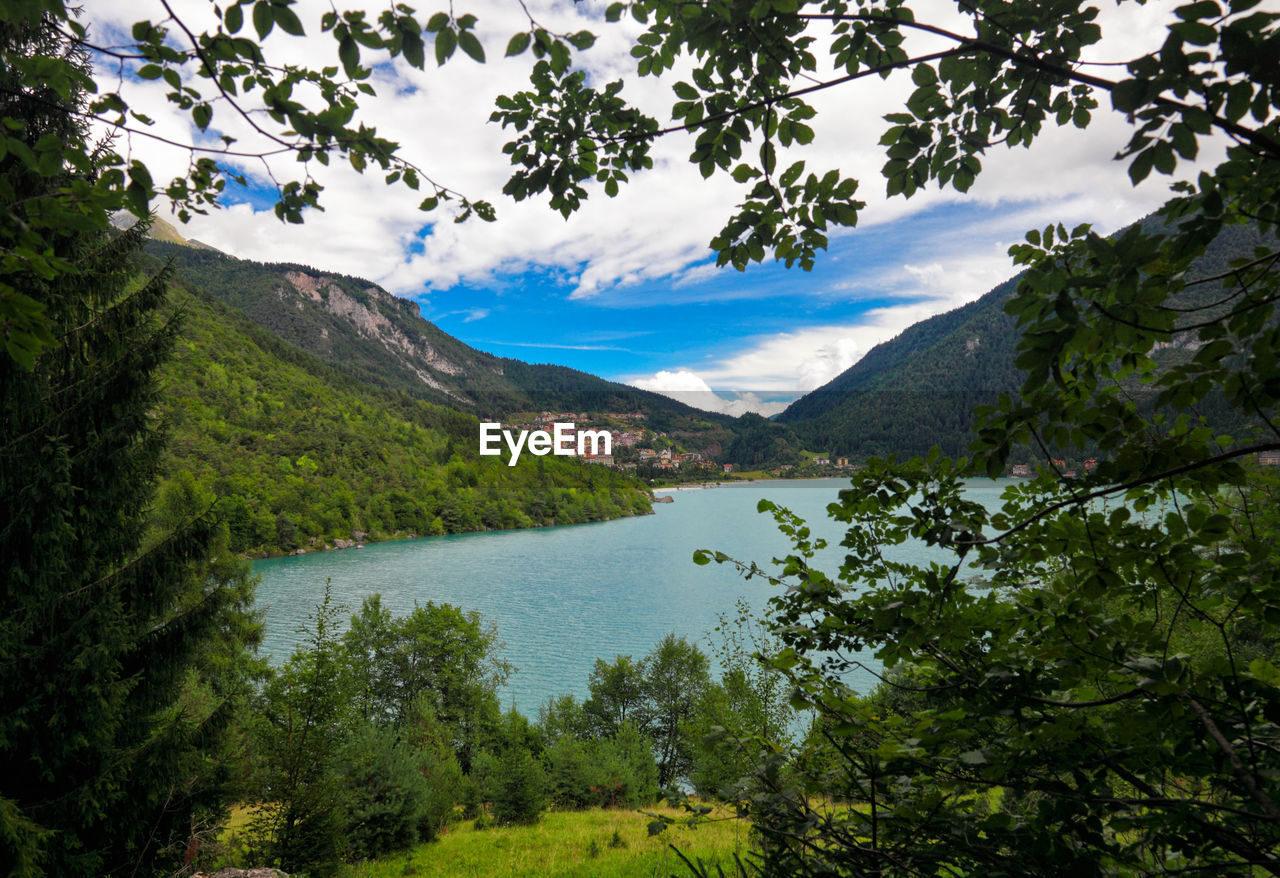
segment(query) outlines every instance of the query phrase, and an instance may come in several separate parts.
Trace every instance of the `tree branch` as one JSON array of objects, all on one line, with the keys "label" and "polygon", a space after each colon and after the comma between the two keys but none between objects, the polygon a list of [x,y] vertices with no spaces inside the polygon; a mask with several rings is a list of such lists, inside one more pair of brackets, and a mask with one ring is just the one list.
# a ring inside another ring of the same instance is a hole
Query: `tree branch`
[{"label": "tree branch", "polygon": [[1258,787],[1254,778],[1244,766],[1234,748],[1222,733],[1205,708],[1195,698],[1189,698],[1188,701],[1199,717],[1209,734],[1226,755],[1234,773],[1253,799],[1259,804],[1270,821],[1280,827],[1280,807]]},{"label": "tree branch", "polygon": [[[851,15],[803,14],[795,17],[805,20],[858,21],[892,24],[929,33],[959,42],[1019,65],[1050,73],[1067,80],[1111,92],[1119,83],[1046,61],[1038,56],[1020,54],[1003,46],[975,37],[967,37],[949,30],[920,22],[902,21],[868,13],[860,13]],[[1250,142],[1274,158],[1280,158],[1280,143],[1261,132],[1253,130],[1201,108],[1168,98],[1158,96],[1153,99],[1154,104],[1182,113],[1194,109],[1203,109],[1209,116],[1212,124],[1220,129]]]},{"label": "tree branch", "polygon": [[1280,442],[1270,442],[1237,449],[1157,473],[1099,489],[1052,503],[1000,534],[987,539],[957,540],[957,544],[973,546],[998,543],[1010,536],[1028,527],[1035,522],[1066,506],[1076,505],[1127,490],[1156,482],[1240,457],[1265,451],[1280,450]]}]

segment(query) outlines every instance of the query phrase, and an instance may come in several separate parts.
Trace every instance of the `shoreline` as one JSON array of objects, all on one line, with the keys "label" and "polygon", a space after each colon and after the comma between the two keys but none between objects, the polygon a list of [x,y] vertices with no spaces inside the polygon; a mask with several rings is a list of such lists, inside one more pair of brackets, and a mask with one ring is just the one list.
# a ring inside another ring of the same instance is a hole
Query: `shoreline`
[{"label": "shoreline", "polygon": [[239,560],[253,563],[258,561],[273,560],[362,549],[368,546],[401,541],[424,539],[432,539],[477,534],[519,532],[604,523],[642,517],[656,514],[651,507],[649,511],[607,518],[593,519],[588,521],[562,524],[542,524],[526,527],[504,528],[484,528],[476,530],[442,534],[413,534],[409,533],[377,539],[367,539],[357,542],[352,540],[353,545],[341,546],[326,544],[309,548],[300,548],[293,551],[280,554],[247,554],[239,556]]},{"label": "shoreline", "polygon": [[844,480],[848,477],[841,473],[838,475],[822,475],[789,477],[785,476],[773,476],[765,478],[753,478],[731,479],[712,482],[691,483],[659,487],[651,489],[654,494],[661,492],[674,492],[726,487],[737,485],[835,480]]},{"label": "shoreline", "polygon": [[653,494],[678,492],[683,491],[701,490],[722,487],[729,483],[718,481],[719,482],[697,483],[692,483],[660,487],[651,489]]},{"label": "shoreline", "polygon": [[[240,560],[252,562],[304,556],[339,551],[358,550],[370,545],[407,540],[484,533],[501,533],[511,531],[523,531],[609,522],[655,514],[656,510],[651,508],[648,512],[568,524],[542,524],[520,528],[482,529],[451,534],[407,534],[389,536],[379,539],[351,540],[352,545],[340,546],[326,544],[308,548],[300,548],[287,553],[248,554],[240,556]],[[715,489],[739,485],[812,481],[839,478],[841,476],[805,476],[801,477],[775,477],[759,479],[733,479],[665,486],[647,490],[655,498],[661,495],[671,495],[679,492]],[[673,502],[654,499],[655,503]]]}]

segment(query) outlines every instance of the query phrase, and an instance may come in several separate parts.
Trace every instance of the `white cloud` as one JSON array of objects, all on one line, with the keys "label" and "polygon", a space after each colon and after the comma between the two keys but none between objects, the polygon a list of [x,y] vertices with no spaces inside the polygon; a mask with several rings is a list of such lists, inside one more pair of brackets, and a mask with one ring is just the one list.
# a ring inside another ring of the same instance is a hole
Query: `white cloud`
[{"label": "white cloud", "polygon": [[865,313],[856,324],[812,327],[760,336],[752,340],[750,346],[708,368],[700,369],[699,373],[711,386],[749,388],[756,391],[804,393],[821,386],[850,367],[878,343],[894,336],[913,323],[936,313],[936,307],[927,303],[872,310]]},{"label": "white cloud", "polygon": [[[687,160],[687,138],[665,139],[654,147],[655,169],[643,174],[615,200],[596,193],[580,213],[563,222],[541,200],[515,205],[499,193],[510,170],[500,149],[510,135],[488,121],[494,96],[523,88],[529,59],[500,59],[508,35],[527,26],[519,6],[503,0],[468,0],[467,9],[479,17],[478,32],[488,48],[489,62],[481,66],[458,54],[447,66],[416,72],[400,62],[380,67],[374,81],[380,96],[364,101],[362,115],[385,135],[404,144],[404,153],[443,183],[499,205],[499,222],[455,225],[443,214],[424,242],[416,237],[425,217],[415,209],[421,195],[382,184],[379,173],[362,176],[346,167],[315,168],[326,211],[309,214],[303,227],[282,226],[271,213],[240,206],[197,219],[183,233],[241,257],[301,262],[370,278],[409,295],[466,281],[479,286],[503,273],[539,266],[565,271],[574,283],[572,298],[590,298],[602,290],[670,276],[694,284],[705,272],[688,267],[706,256],[706,245],[742,192],[720,174],[705,182]],[[1165,199],[1167,181],[1160,177],[1133,189],[1121,164],[1112,160],[1131,129],[1104,104],[1087,133],[1048,126],[1032,150],[992,150],[970,197],[989,204],[1037,199],[1040,216],[1053,217],[1064,208],[1113,228],[1144,214]],[[884,81],[858,83],[816,94],[818,140],[802,153],[812,168],[837,167],[863,180],[864,227],[888,222],[962,196],[931,189],[910,200],[884,198],[879,171],[884,155],[877,143],[881,115],[899,108],[912,87],[905,72]],[[636,25],[604,26],[590,4],[555,2],[530,5],[540,21],[555,30],[594,29],[601,37],[595,48],[581,57],[595,79],[629,76],[628,94],[663,120],[672,98],[668,84],[634,77],[627,39]],[[1158,44],[1171,2],[1103,10],[1105,43],[1097,48],[1099,60],[1113,60]],[[195,136],[189,122],[165,98],[162,84],[131,85],[138,108],[157,118],[155,133],[183,142]],[[329,64],[336,44],[316,26],[317,6],[305,42],[272,34],[266,48],[286,61]],[[157,0],[147,2],[87,4],[88,17],[123,34],[137,18],[166,18]],[[135,136],[130,147],[168,178],[186,168],[187,154]],[[246,123],[220,104],[215,124],[247,146],[256,143]],[[954,5],[931,0],[916,10],[919,18],[957,21]],[[211,19],[205,0],[181,0],[179,13],[203,28]],[[246,161],[241,168],[261,182],[267,179],[261,164]],[[297,169],[291,161],[275,165],[282,181]],[[116,72],[104,65],[100,75],[113,80]]]},{"label": "white cloud", "polygon": [[[851,322],[806,327],[748,338],[737,351],[717,357],[715,364],[659,373],[651,378],[633,379],[628,383],[663,391],[735,390],[803,394],[822,386],[856,363],[876,345],[891,339],[913,324],[976,299],[1016,273],[1005,250],[1026,226],[1026,217],[1017,212],[995,215],[988,222],[934,235],[902,255],[906,261],[891,263],[880,271],[856,275],[834,285],[830,294],[846,298],[901,298],[905,303],[870,309]],[[971,242],[976,239],[987,243],[975,248]]]},{"label": "white cloud", "polygon": [[[764,294],[763,290],[698,291],[715,270],[705,265],[707,245],[743,192],[722,174],[705,181],[688,161],[688,138],[663,139],[654,146],[655,169],[642,173],[613,200],[596,191],[581,211],[564,221],[540,200],[516,204],[499,194],[510,170],[500,148],[512,136],[488,120],[495,96],[525,88],[529,58],[501,59],[508,35],[527,26],[519,5],[505,0],[466,0],[490,56],[483,66],[459,55],[444,67],[415,71],[400,62],[379,68],[374,80],[379,97],[363,101],[362,118],[402,145],[404,154],[446,185],[498,205],[498,222],[454,224],[447,210],[426,216],[416,209],[422,195],[382,184],[380,173],[361,175],[344,165],[315,169],[326,211],[309,212],[304,226],[284,226],[269,212],[239,204],[194,220],[182,233],[245,259],[295,262],[369,278],[398,293],[416,297],[460,283],[498,288],[530,268],[550,272],[568,280],[570,300],[592,300],[612,291],[610,305],[625,305],[632,285],[668,277],[674,291],[663,302]],[[863,182],[858,196],[867,202],[858,229],[835,233],[833,250],[852,243],[847,277],[811,291],[814,298],[902,298],[905,304],[871,310],[856,321],[788,328],[788,314],[777,314],[778,332],[755,336],[709,365],[666,369],[631,382],[720,412],[775,411],[783,405],[758,396],[765,391],[802,392],[819,387],[912,323],[973,300],[1014,273],[1005,250],[1029,228],[1055,221],[1096,223],[1104,233],[1139,218],[1166,200],[1170,180],[1157,175],[1134,188],[1114,154],[1126,144],[1132,128],[1103,95],[1088,131],[1047,125],[1031,149],[994,149],[983,158],[984,170],[969,195],[929,188],[911,199],[886,198],[880,171],[885,156],[877,142],[885,113],[898,111],[914,86],[904,73],[815,94],[817,141],[799,153],[813,170],[835,167]],[[597,81],[626,76],[631,98],[664,121],[672,98],[668,84],[635,77],[628,41],[636,25],[603,26],[594,5],[554,0],[529,5],[536,17],[553,30],[593,29],[601,39],[583,58]],[[933,230],[875,272],[858,267],[857,247],[891,224],[962,199],[994,208],[983,223]],[[1174,0],[1107,7],[1099,14],[1107,40],[1091,52],[1091,60],[1114,62],[1158,47]],[[155,118],[154,133],[182,143],[199,135],[166,96],[163,83],[129,85],[135,107]],[[85,12],[98,26],[123,35],[135,19],[167,17],[158,0],[90,2]],[[300,41],[272,35],[266,49],[298,64],[336,63],[328,34]],[[123,145],[148,162],[161,182],[186,170],[188,154],[136,135]],[[214,124],[247,147],[257,142],[246,121],[220,105]],[[926,0],[915,9],[920,20],[957,20],[954,3]],[[204,28],[212,15],[207,0],[178,0],[180,14]],[[262,164],[245,160],[239,168],[261,185],[270,181]],[[1221,149],[1205,143],[1197,168],[1217,162]],[[298,167],[288,160],[275,165],[280,180],[290,179]],[[481,320],[488,309],[467,309],[464,323]],[[117,71],[104,65],[99,73],[110,85]],[[427,219],[436,222],[424,239],[420,233]],[[358,0],[375,12],[382,1]],[[562,345],[569,350],[595,350],[590,345]],[[730,397],[727,387],[756,395]],[[313,18],[307,32],[320,33]]]},{"label": "white cloud", "polygon": [[743,392],[729,395],[715,391],[698,375],[687,369],[660,371],[650,378],[629,381],[631,385],[641,389],[657,392],[699,409],[737,416],[750,412],[768,416],[779,413],[787,407],[789,401],[764,400],[757,393]]}]

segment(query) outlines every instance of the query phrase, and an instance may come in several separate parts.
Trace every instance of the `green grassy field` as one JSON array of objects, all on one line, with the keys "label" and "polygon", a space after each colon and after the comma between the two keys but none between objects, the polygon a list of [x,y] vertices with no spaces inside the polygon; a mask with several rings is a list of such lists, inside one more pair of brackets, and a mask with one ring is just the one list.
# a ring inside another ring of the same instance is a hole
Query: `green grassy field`
[{"label": "green grassy field", "polygon": [[[467,878],[614,878],[650,876],[689,875],[687,868],[670,846],[674,845],[690,858],[723,865],[728,873],[735,852],[745,855],[749,841],[749,826],[745,821],[729,819],[701,824],[695,828],[673,826],[657,837],[648,837],[647,826],[651,818],[633,811],[594,810],[583,812],[548,812],[536,826],[474,829],[469,820],[452,826],[437,840],[403,853],[345,868],[339,874],[340,878]],[[665,811],[678,819],[682,812]]]}]

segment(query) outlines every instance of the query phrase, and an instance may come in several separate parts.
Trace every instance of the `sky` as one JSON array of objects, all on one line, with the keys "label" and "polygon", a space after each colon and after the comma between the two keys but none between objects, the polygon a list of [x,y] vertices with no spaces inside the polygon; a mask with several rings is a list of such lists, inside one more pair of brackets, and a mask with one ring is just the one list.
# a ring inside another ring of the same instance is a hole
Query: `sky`
[{"label": "sky", "polygon": [[[500,356],[565,365],[725,411],[776,413],[792,398],[820,386],[914,322],[970,302],[1015,273],[1006,250],[1030,228],[1087,222],[1108,233],[1149,213],[1168,197],[1172,178],[1155,174],[1135,188],[1115,154],[1128,141],[1130,127],[1104,94],[1088,130],[1047,128],[1031,149],[993,149],[970,192],[927,190],[910,199],[886,198],[881,177],[883,114],[900,111],[913,86],[906,72],[818,92],[815,143],[796,153],[813,169],[837,168],[861,181],[859,196],[867,204],[855,229],[837,232],[811,272],[769,263],[741,272],[717,268],[707,244],[744,194],[725,174],[704,181],[687,159],[692,140],[666,137],[654,147],[655,168],[639,174],[613,200],[596,190],[580,211],[565,221],[541,199],[517,203],[500,193],[510,169],[501,150],[510,135],[488,120],[494,97],[523,88],[531,59],[501,57],[510,34],[528,27],[518,0],[455,0],[455,12],[475,14],[488,59],[482,66],[459,53],[446,66],[417,71],[398,60],[374,67],[375,96],[362,103],[361,116],[436,181],[497,206],[498,221],[451,223],[447,214],[418,212],[420,195],[342,166],[316,169],[324,212],[308,211],[303,226],[282,224],[270,210],[272,179],[293,180],[294,163],[247,160],[238,167],[250,185],[230,191],[222,209],[195,218],[180,232],[240,258],[303,264],[369,279],[420,304],[423,317],[472,346]],[[668,119],[674,79],[638,78],[628,51],[638,26],[605,24],[602,3],[526,0],[530,12],[551,31],[593,30],[600,39],[577,60],[597,82],[625,78],[625,94],[660,120]],[[201,133],[166,98],[163,82],[137,80],[130,65],[99,61],[95,74],[104,89],[124,88],[133,106],[154,118],[152,132],[181,143],[214,144],[223,132],[252,147],[255,137],[242,120],[218,108],[209,132]],[[1158,48],[1172,3],[1106,3],[1099,5],[1105,39],[1087,55],[1090,61],[1113,62]],[[328,3],[300,0],[297,8],[310,37],[269,36],[263,50],[283,62],[336,65],[336,43],[317,24]],[[166,17],[159,0],[85,0],[93,40],[124,45],[133,21]],[[124,135],[117,147],[146,162],[158,183],[184,171],[190,155],[146,137]],[[214,26],[208,0],[170,2],[193,31]],[[933,0],[915,5],[917,18],[961,27],[951,4]],[[1179,178],[1216,162],[1222,144],[1203,144],[1199,164],[1179,166]],[[349,0],[338,7],[379,9],[386,4]],[[907,48],[930,51],[932,36]]]}]

